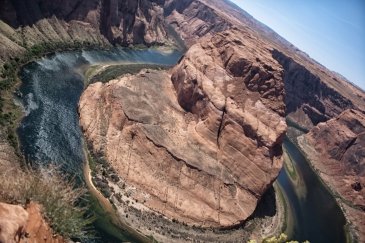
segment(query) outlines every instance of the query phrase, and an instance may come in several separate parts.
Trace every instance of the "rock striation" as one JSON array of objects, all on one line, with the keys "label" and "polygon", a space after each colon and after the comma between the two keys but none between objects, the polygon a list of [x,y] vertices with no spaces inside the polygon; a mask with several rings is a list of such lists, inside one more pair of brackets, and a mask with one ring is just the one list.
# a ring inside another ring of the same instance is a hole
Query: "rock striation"
[{"label": "rock striation", "polygon": [[[166,216],[189,224],[207,227],[226,227],[238,224],[249,217],[253,212],[262,195],[276,178],[282,166],[282,152],[281,143],[286,130],[284,115],[285,106],[283,99],[282,69],[267,50],[257,50],[236,31],[228,31],[213,37],[191,47],[185,56],[172,71],[172,76],[160,71],[148,71],[135,76],[129,76],[105,84],[97,83],[88,87],[81,98],[79,108],[81,126],[94,152],[103,154],[124,181],[136,187],[136,192],[131,195],[150,209]],[[244,66],[247,70],[241,70],[238,66]]]},{"label": "rock striation", "polygon": [[85,45],[94,44],[103,46],[104,45],[117,44],[126,46],[132,44],[157,45],[170,43],[163,16],[164,0],[105,0],[51,1],[47,0],[15,1],[5,0],[1,2],[0,15],[0,64],[12,57],[21,55],[26,49],[38,44],[49,43],[57,43],[61,42],[68,43],[79,42]]},{"label": "rock striation", "polygon": [[365,95],[363,91],[350,83],[343,77],[329,70],[314,60],[281,37],[272,30],[254,19],[254,18],[244,11],[240,10],[229,1],[211,0],[172,0],[166,1],[165,8],[166,21],[178,32],[189,47],[195,43],[200,42],[200,38],[207,36],[213,36],[220,32],[236,28],[242,31],[242,35],[251,40],[251,44],[255,45],[259,48],[264,47],[271,51],[272,57],[280,63],[284,71],[283,80],[285,87],[285,104],[287,108],[285,113],[288,118],[305,130],[309,130],[320,122],[326,121],[337,116],[346,109],[355,109],[365,112]]},{"label": "rock striation", "polygon": [[[286,128],[284,116],[306,130],[337,116],[346,109],[365,110],[365,96],[363,92],[328,70],[291,45],[271,30],[256,21],[245,12],[237,10],[226,1],[169,0],[164,3],[164,14],[166,22],[179,34],[190,49],[171,71],[172,86],[166,81],[171,78],[165,73],[152,74],[148,73],[113,81],[106,85],[96,84],[87,89],[81,99],[79,109],[82,128],[94,152],[103,155],[126,183],[135,186],[137,191],[133,197],[152,210],[173,219],[205,227],[211,226],[218,227],[236,225],[251,215],[259,199],[278,174],[281,167],[281,144]],[[164,80],[166,88],[160,87],[161,93],[154,91],[154,79]],[[184,178],[188,173],[195,187],[189,189]],[[149,86],[142,84],[143,77],[150,81]]]},{"label": "rock striation", "polygon": [[312,129],[309,133],[298,138],[299,145],[305,153],[313,166],[327,185],[329,185],[333,192],[340,197],[340,202],[348,219],[353,225],[358,233],[359,241],[362,242],[365,238],[365,156],[365,114],[355,110],[346,110],[339,116],[325,123],[321,123]]}]

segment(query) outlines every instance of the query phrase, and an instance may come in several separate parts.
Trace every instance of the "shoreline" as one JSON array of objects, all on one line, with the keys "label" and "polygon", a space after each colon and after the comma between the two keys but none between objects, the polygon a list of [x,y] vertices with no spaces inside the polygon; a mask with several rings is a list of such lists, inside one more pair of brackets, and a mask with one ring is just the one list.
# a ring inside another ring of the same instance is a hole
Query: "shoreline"
[{"label": "shoreline", "polygon": [[[23,164],[27,166],[27,162],[21,150],[21,145],[17,131],[24,117],[24,109],[17,91],[18,91],[22,84],[22,81],[19,74],[23,67],[42,58],[46,58],[59,52],[66,52],[88,50],[108,50],[112,47],[95,43],[91,43],[90,45],[82,46],[82,42],[51,42],[40,43],[28,48],[20,55],[6,61],[2,66],[1,74],[5,76],[4,80],[9,78],[14,80],[10,83],[11,87],[8,89],[0,90],[1,96],[5,98],[3,106],[9,108],[2,111],[0,109],[0,117],[4,114],[13,114],[13,119],[11,124],[0,126],[0,129],[4,129],[8,138],[4,138],[15,150],[16,155],[20,158]],[[43,48],[45,49],[38,50],[38,53],[33,53],[33,49]],[[9,140],[10,133],[15,138]],[[9,67],[10,71],[6,70],[5,66]],[[64,45],[60,47],[55,47],[60,44]],[[43,47],[47,45],[50,47]]]},{"label": "shoreline", "polygon": [[350,226],[354,224],[350,221],[349,217],[346,212],[345,207],[346,206],[347,206],[351,208],[334,189],[324,181],[319,172],[308,156],[307,152],[305,152],[302,144],[303,142],[304,137],[305,133],[303,133],[299,136],[295,137],[288,136],[288,138],[294,145],[301,154],[302,154],[306,161],[309,167],[325,189],[329,192],[342,212],[344,216],[346,221],[346,225],[344,225],[344,232],[346,236],[346,243],[352,243],[357,242],[356,237],[353,231],[356,231]]},{"label": "shoreline", "polygon": [[92,181],[92,174],[91,176],[92,171],[90,167],[89,160],[89,155],[86,148],[83,149],[85,160],[83,164],[83,169],[84,179],[89,192],[97,201],[102,208],[108,215],[108,218],[109,216],[111,221],[110,223],[114,226],[120,228],[122,228],[129,232],[134,236],[136,237],[139,242],[150,242],[146,236],[141,234],[140,233],[136,231],[124,222],[118,217],[117,218],[117,213],[113,206],[107,198],[103,196],[101,192],[96,188]]},{"label": "shoreline", "polygon": [[330,193],[334,199],[341,210],[345,218],[346,222],[344,229],[346,237],[346,243],[358,242],[356,234],[356,229],[353,228],[354,224],[350,218],[351,217],[347,212],[346,208],[347,206],[350,210],[354,210],[358,211],[359,209],[352,206],[350,202],[346,201],[330,184],[325,182],[321,175],[321,172],[317,169],[315,165],[309,157],[307,151],[306,153],[305,148],[311,147],[307,145],[303,136],[297,137],[297,143],[293,143],[302,154],[305,158],[309,166],[321,183]]}]

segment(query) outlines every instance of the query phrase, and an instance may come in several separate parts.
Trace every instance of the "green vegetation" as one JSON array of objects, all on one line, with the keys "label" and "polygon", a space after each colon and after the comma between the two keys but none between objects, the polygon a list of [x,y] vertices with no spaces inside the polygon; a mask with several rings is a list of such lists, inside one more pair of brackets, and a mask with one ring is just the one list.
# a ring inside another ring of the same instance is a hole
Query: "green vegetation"
[{"label": "green vegetation", "polygon": [[[282,233],[277,237],[275,236],[264,239],[258,242],[265,243],[300,243],[297,241],[286,241],[288,240],[288,236],[286,234]],[[255,240],[251,240],[246,243],[259,243]],[[305,241],[302,243],[309,243],[309,241]]]},{"label": "green vegetation", "polygon": [[101,66],[93,66],[86,72],[87,82],[90,84],[96,82],[107,82],[114,79],[126,74],[135,74],[146,68],[151,69],[157,69],[157,70],[170,68],[172,66],[153,64],[122,64],[120,65],[113,65],[107,66],[104,68]]},{"label": "green vegetation", "polygon": [[291,119],[292,118],[286,117],[286,122],[288,126],[288,127],[292,127],[304,133],[308,133],[310,131],[307,128],[303,127]]},{"label": "green vegetation", "polygon": [[17,166],[12,167],[0,165],[1,172],[0,175],[0,201],[11,203],[15,202],[20,203],[24,203],[29,200],[39,203],[43,208],[43,213],[50,223],[54,231],[65,238],[81,240],[89,239],[93,238],[90,228],[95,218],[87,216],[87,208],[80,207],[85,197],[86,190],[81,188],[76,188],[73,182],[61,176],[56,169],[52,167],[36,170],[23,170]]}]

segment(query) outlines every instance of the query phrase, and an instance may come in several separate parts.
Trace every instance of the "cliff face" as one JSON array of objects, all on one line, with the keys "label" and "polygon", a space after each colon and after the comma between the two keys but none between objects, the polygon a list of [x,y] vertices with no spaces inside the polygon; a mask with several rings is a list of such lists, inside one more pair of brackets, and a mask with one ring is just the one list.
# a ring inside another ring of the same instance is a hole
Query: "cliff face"
[{"label": "cliff face", "polygon": [[[316,62],[282,38],[270,29],[257,21],[244,11],[237,10],[237,8],[227,1],[210,0],[212,1],[202,0],[198,1],[188,0],[180,1],[176,0],[166,1],[165,8],[165,13],[167,17],[167,22],[172,25],[175,29],[189,45],[199,42],[199,37],[206,36],[212,36],[219,32],[229,29],[236,28],[242,31],[241,35],[255,43],[259,47],[264,47],[271,51],[273,58],[279,62],[284,71],[283,80],[285,87],[285,99],[286,109],[285,114],[293,121],[304,128],[308,130],[319,123],[337,116],[346,109],[355,109],[365,112],[365,96],[364,92],[346,81],[344,78],[330,71],[320,64]],[[246,73],[244,65],[238,65],[237,68]]]},{"label": "cliff face", "polygon": [[336,118],[332,119],[325,123],[321,123],[312,129],[309,133],[297,139],[302,149],[306,154],[314,167],[319,173],[323,179],[341,199],[340,201],[344,208],[344,212],[355,226],[359,232],[360,242],[364,241],[365,237],[365,188],[365,115],[359,111],[353,110],[347,110]]},{"label": "cliff face", "polygon": [[290,119],[304,127],[309,129],[314,126],[331,118],[336,117],[344,110],[354,108],[355,106],[349,99],[342,95],[336,90],[328,85],[317,76],[309,71],[308,69],[296,62],[291,58],[276,50],[273,50],[273,57],[283,66],[284,72],[284,80],[286,96],[285,95],[286,110],[286,114]]},{"label": "cliff face", "polygon": [[199,38],[226,30],[232,27],[232,23],[231,23],[224,18],[218,15],[213,8],[201,1],[186,0],[178,1],[166,1],[165,7],[165,11],[166,21],[180,34],[186,45],[190,46],[198,41]]},{"label": "cliff face", "polygon": [[11,57],[21,54],[25,49],[37,44],[48,42],[72,42],[77,41],[105,45],[110,43],[123,45],[136,44],[154,45],[155,44],[166,44],[169,42],[163,18],[163,10],[164,0],[99,0],[59,1],[37,0],[25,1],[21,0],[17,1],[3,0],[0,4],[0,46],[0,64]]},{"label": "cliff face", "polygon": [[161,44],[166,42],[167,36],[165,29],[163,15],[163,10],[164,0],[103,0],[101,7],[101,20],[100,29],[102,34],[104,34],[111,43],[126,44],[145,44],[149,45],[154,44]]}]

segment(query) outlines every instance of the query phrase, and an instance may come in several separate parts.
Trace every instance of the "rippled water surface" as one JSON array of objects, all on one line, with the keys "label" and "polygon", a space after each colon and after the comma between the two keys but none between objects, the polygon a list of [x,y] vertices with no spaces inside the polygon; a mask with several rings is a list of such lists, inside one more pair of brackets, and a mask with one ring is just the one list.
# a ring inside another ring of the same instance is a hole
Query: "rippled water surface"
[{"label": "rippled water surface", "polygon": [[292,164],[292,169],[284,168],[277,179],[287,198],[287,204],[292,210],[289,216],[292,217],[292,221],[293,225],[289,225],[291,238],[300,241],[308,240],[313,243],[342,243],[346,242],[345,231],[344,227],[346,223],[345,219],[341,210],[333,197],[320,181],[316,175],[312,170],[304,157],[294,144],[287,138],[284,143],[284,147],[290,160],[286,162]]},{"label": "rippled water surface", "polygon": [[61,166],[65,170],[71,173],[80,173],[83,159],[81,133],[78,118],[77,107],[80,96],[84,88],[83,79],[80,69],[84,69],[88,66],[96,64],[117,63],[138,63],[172,65],[176,63],[181,55],[178,51],[165,53],[157,50],[141,50],[115,49],[111,51],[91,51],[71,52],[61,53],[46,57],[38,61],[25,66],[22,70],[20,75],[23,83],[20,89],[26,115],[21,124],[18,130],[21,143],[21,148],[28,161],[37,164],[45,164],[54,163]]}]

